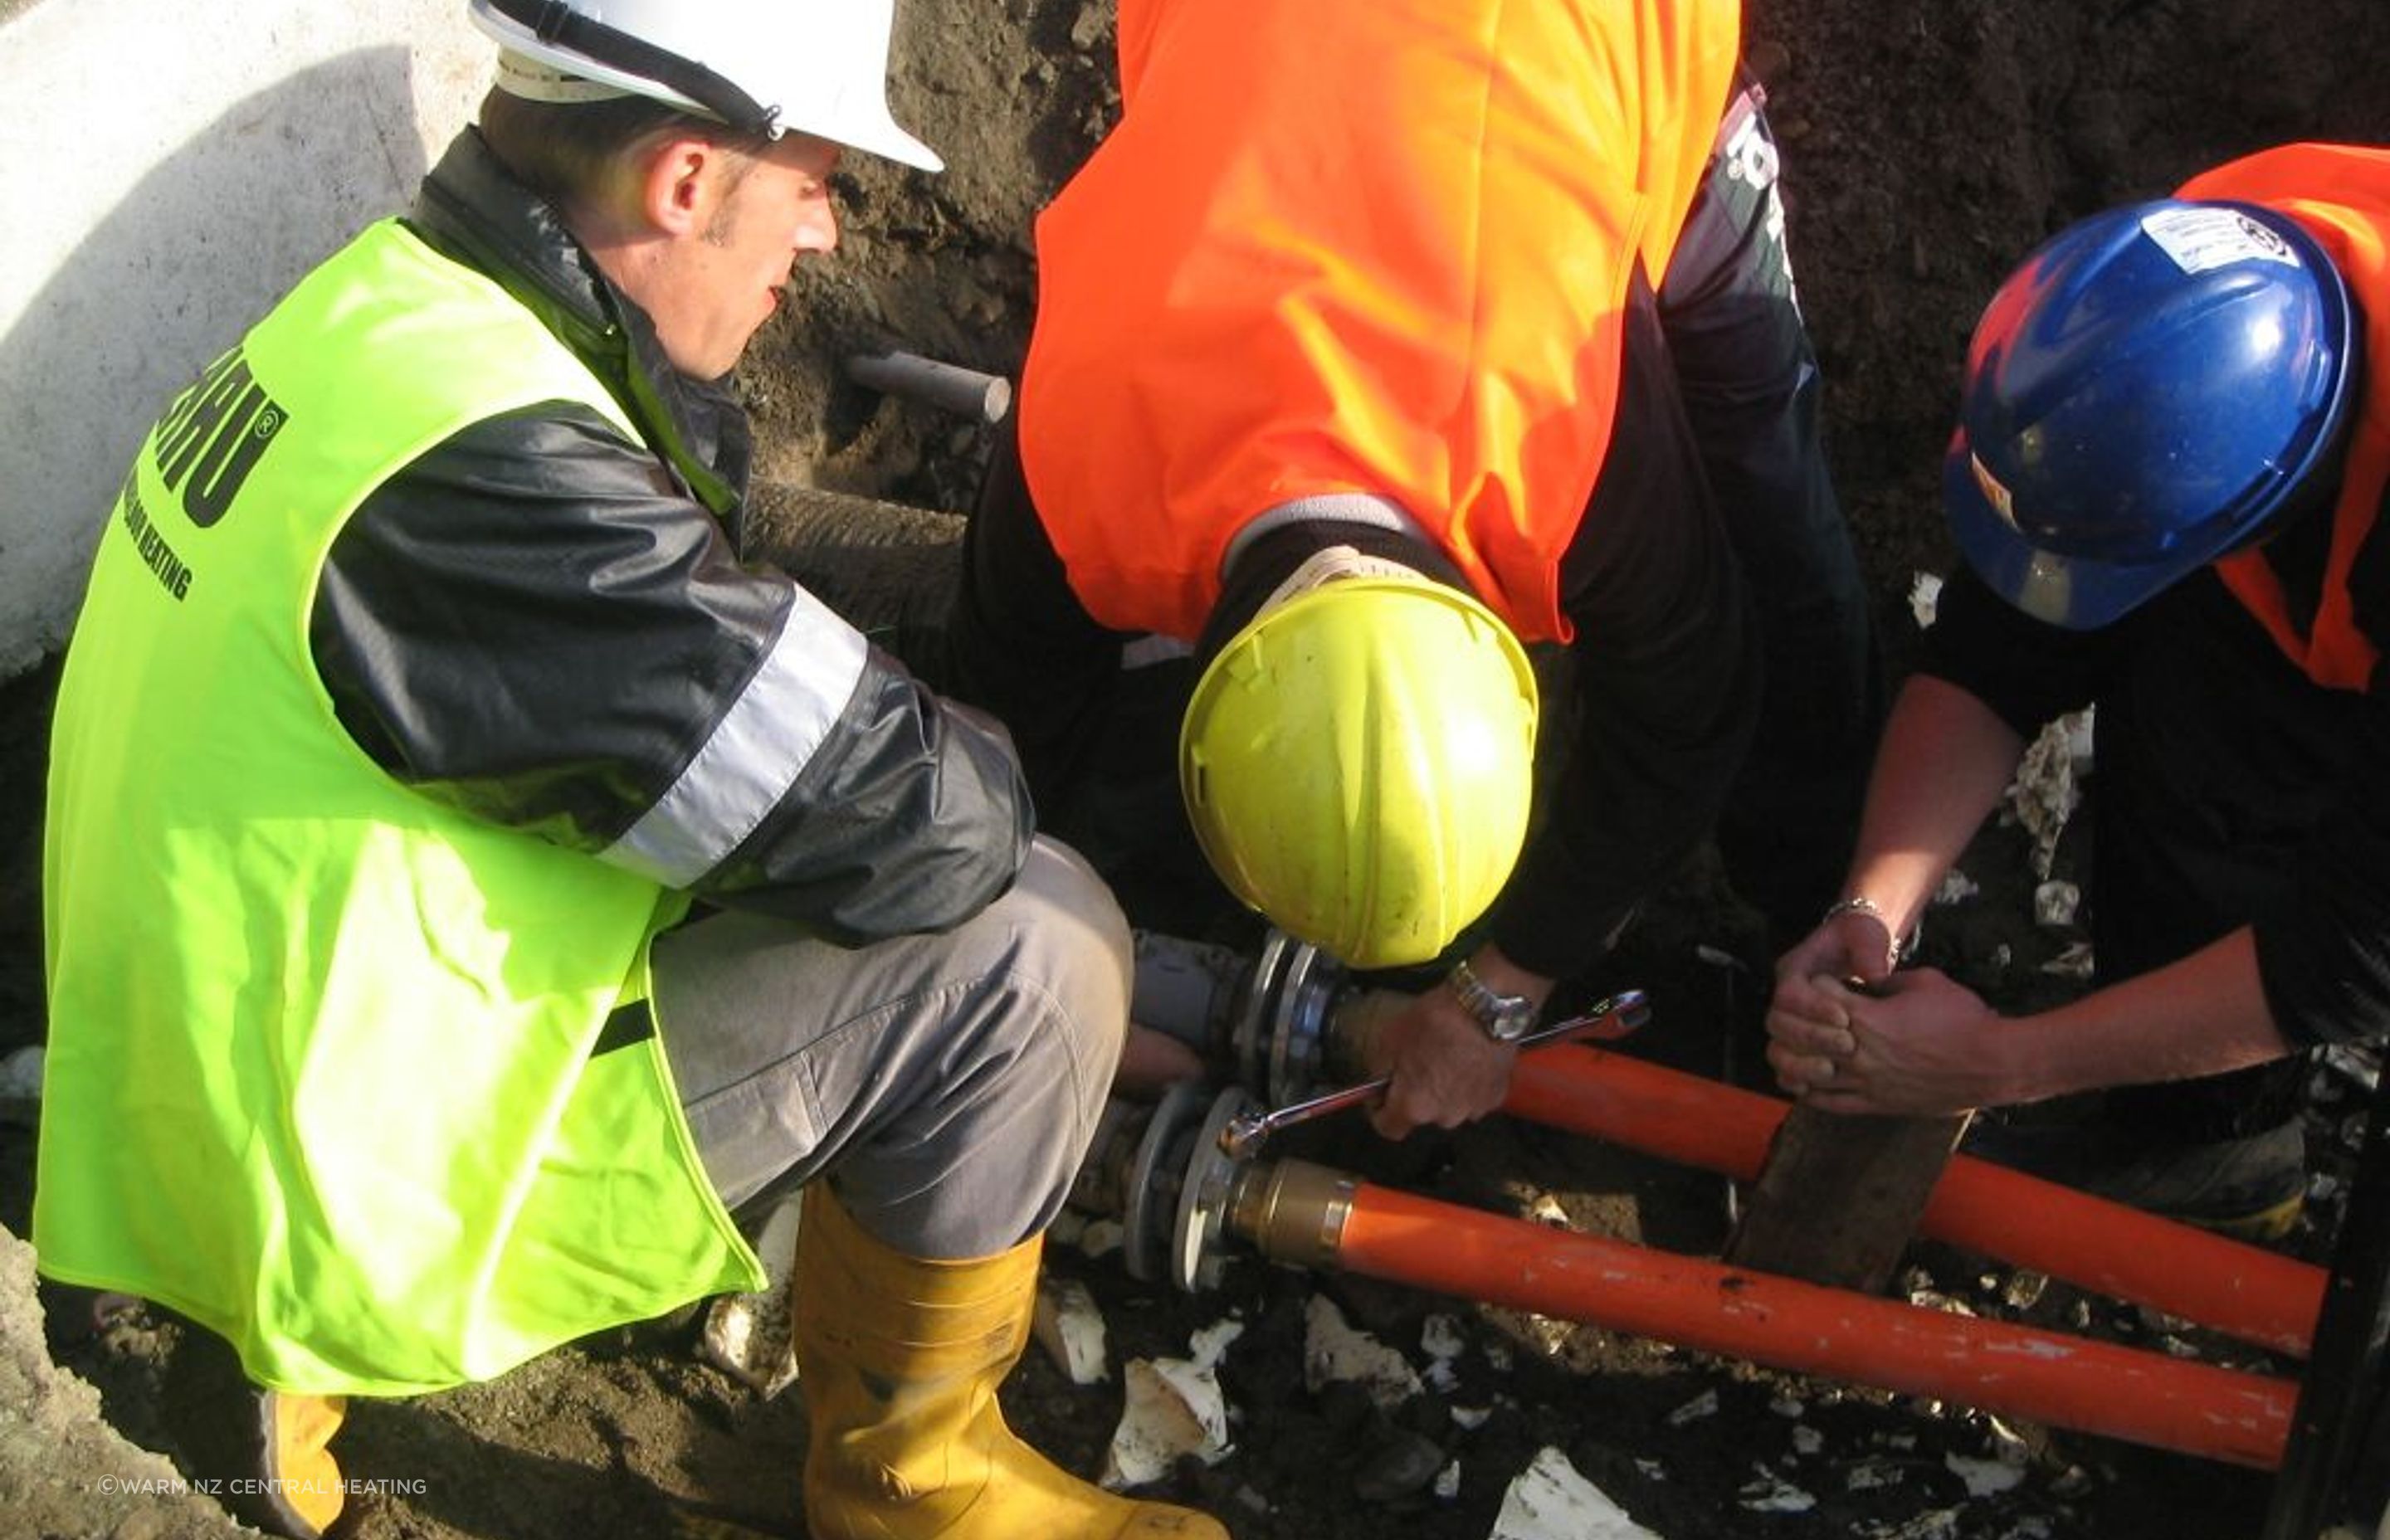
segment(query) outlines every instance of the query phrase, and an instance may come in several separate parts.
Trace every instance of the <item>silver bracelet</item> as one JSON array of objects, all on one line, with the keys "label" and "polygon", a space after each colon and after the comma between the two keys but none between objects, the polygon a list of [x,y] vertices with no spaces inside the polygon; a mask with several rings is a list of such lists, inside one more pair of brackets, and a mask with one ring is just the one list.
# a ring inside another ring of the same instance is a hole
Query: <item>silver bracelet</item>
[{"label": "silver bracelet", "polygon": [[1880,905],[1863,893],[1841,898],[1830,905],[1821,917],[1820,925],[1827,925],[1844,915],[1857,913],[1866,915],[1878,920],[1885,929],[1888,938],[1886,963],[1887,971],[1895,969],[1910,950],[1916,939],[1915,933],[1905,939],[1893,930],[1889,918]]}]

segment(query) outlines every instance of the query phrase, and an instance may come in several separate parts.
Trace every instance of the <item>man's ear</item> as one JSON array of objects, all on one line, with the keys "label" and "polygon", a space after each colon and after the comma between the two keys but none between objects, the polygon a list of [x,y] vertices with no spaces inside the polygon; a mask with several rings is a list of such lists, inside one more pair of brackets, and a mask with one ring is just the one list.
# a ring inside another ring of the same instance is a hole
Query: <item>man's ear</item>
[{"label": "man's ear", "polygon": [[639,186],[640,212],[645,221],[659,233],[675,236],[701,233],[709,225],[726,160],[723,148],[698,137],[675,135],[656,146],[644,162],[644,173]]}]

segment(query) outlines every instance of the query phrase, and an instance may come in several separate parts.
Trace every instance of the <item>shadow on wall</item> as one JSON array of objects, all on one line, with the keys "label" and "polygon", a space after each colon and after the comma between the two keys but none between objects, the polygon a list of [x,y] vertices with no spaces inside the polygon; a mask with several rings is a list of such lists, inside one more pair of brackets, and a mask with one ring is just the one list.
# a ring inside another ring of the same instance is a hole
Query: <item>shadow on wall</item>
[{"label": "shadow on wall", "polygon": [[406,48],[392,45],[360,49],[308,68],[239,101],[145,175],[68,253],[0,341],[0,411],[11,423],[0,447],[0,680],[62,644],[82,593],[85,565],[107,507],[143,436],[167,401],[268,309],[299,276],[376,218],[403,209],[426,170]]}]

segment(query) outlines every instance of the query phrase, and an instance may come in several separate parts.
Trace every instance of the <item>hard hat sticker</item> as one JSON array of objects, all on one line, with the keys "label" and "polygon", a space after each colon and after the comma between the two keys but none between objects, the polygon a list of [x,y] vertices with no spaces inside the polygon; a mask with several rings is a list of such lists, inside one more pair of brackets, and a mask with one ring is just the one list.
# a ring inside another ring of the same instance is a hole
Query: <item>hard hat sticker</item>
[{"label": "hard hat sticker", "polygon": [[2239,262],[2262,260],[2298,267],[2299,258],[2281,236],[2238,210],[2217,207],[2171,207],[2152,212],[2140,220],[2141,229],[2187,274],[2193,275]]},{"label": "hard hat sticker", "polygon": [[1971,472],[1981,493],[2001,520],[2012,529],[2018,527],[2010,491],[1992,472],[1977,456],[1971,451],[1968,457]]}]

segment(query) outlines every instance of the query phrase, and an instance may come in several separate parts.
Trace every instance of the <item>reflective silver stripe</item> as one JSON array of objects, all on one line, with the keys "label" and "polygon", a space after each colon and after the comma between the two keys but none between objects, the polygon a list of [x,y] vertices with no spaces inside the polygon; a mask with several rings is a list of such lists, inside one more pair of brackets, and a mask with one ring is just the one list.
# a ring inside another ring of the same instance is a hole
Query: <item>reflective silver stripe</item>
[{"label": "reflective silver stripe", "polygon": [[1277,505],[1253,518],[1238,530],[1224,551],[1219,570],[1224,581],[1241,553],[1254,541],[1270,531],[1294,522],[1343,522],[1379,528],[1407,535],[1433,546],[1435,543],[1401,505],[1389,498],[1370,494],[1350,493],[1315,494]]},{"label": "reflective silver stripe", "polygon": [[1157,634],[1145,634],[1124,644],[1121,652],[1121,666],[1124,673],[1193,656],[1191,643]]},{"label": "reflective silver stripe", "polygon": [[867,645],[863,635],[803,589],[795,589],[790,612],[769,654],[673,787],[600,858],[672,888],[687,888],[724,860],[778,802],[826,738],[854,693],[866,661]]}]

